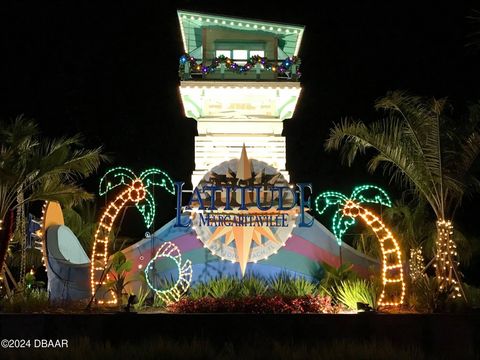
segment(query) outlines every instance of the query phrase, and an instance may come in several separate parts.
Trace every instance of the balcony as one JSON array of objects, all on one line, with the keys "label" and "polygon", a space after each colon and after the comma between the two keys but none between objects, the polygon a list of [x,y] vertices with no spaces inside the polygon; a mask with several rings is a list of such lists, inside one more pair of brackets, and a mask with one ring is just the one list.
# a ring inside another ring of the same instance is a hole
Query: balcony
[{"label": "balcony", "polygon": [[268,60],[267,58],[253,57],[249,60],[241,59],[232,59],[225,57],[219,57],[202,62],[184,53],[180,58],[179,65],[179,76],[182,81],[188,80],[193,81],[199,80],[218,81],[298,81],[301,75],[300,70],[301,60],[297,57],[292,57],[282,60]]}]

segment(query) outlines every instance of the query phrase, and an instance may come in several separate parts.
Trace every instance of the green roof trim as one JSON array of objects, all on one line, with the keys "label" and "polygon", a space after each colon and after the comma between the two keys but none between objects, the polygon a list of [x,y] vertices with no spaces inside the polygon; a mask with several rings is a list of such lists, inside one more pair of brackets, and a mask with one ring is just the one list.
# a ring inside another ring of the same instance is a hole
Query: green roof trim
[{"label": "green roof trim", "polygon": [[250,32],[254,31],[275,34],[279,40],[279,47],[283,52],[289,56],[298,56],[300,45],[305,27],[301,25],[297,25],[248,19],[206,13],[194,12],[183,10],[177,10],[185,53],[191,53],[202,46],[202,33],[201,29],[205,27],[221,27]]}]

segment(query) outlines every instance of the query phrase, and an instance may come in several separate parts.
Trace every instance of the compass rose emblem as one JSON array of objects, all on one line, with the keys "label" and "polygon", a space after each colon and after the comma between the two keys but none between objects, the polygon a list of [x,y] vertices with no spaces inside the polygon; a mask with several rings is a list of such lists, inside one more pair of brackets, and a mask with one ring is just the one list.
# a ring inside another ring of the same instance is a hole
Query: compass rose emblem
[{"label": "compass rose emblem", "polygon": [[[289,188],[289,184],[278,170],[261,161],[249,160],[244,145],[240,159],[227,161],[213,168],[202,180],[199,184],[199,188],[213,185],[221,187],[229,186],[235,190],[228,192],[224,190],[215,195],[215,210],[201,210],[193,205],[191,210],[192,228],[196,233],[197,237],[212,254],[229,261],[239,264],[243,276],[248,263],[260,261],[266,259],[283,247],[291,236],[299,210],[295,205],[295,198],[293,190],[284,192],[282,198],[283,207],[290,210],[278,210],[278,192],[272,189],[280,187]],[[202,196],[205,203],[209,203],[210,199],[208,192],[204,192]],[[248,191],[241,195],[240,187],[250,187]],[[245,206],[241,207],[241,196],[245,197]],[[257,208],[259,203],[268,210]],[[229,205],[227,210],[227,195]]]}]

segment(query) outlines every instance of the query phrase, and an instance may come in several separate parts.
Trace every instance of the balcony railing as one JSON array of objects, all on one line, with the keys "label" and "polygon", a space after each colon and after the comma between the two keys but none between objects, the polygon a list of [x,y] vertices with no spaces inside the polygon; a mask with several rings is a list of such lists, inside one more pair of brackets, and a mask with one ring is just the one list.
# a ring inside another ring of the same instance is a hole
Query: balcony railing
[{"label": "balcony railing", "polygon": [[179,73],[181,80],[230,80],[283,81],[298,81],[301,75],[299,70],[300,66],[300,59],[296,57],[279,60],[270,60],[256,56],[248,60],[242,59],[232,59],[224,57],[215,58],[201,62],[192,57],[187,54],[180,56]]}]

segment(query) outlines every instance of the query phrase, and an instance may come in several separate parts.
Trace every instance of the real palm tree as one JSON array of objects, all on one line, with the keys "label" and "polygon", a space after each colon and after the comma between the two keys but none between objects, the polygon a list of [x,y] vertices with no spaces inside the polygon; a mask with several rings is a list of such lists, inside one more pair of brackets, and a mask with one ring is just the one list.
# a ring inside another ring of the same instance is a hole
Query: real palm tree
[{"label": "real palm tree", "polygon": [[34,120],[19,116],[13,121],[0,123],[0,270],[3,266],[13,227],[11,214],[19,208],[30,202],[37,200],[57,200],[75,203],[92,198],[92,196],[75,182],[94,173],[105,156],[101,154],[101,148],[91,149],[84,149],[79,135],[54,139],[48,139],[41,136],[37,124]]},{"label": "real palm tree", "polygon": [[78,239],[85,252],[89,253],[93,244],[94,235],[98,224],[97,208],[95,202],[84,202],[74,206],[67,206],[63,208],[63,213],[65,225],[69,227]]},{"label": "real palm tree", "polygon": [[364,154],[371,148],[373,155],[368,164],[368,169],[372,172],[381,167],[390,180],[409,190],[414,194],[426,200],[435,214],[437,231],[435,262],[437,278],[444,287],[455,287],[459,296],[461,290],[459,274],[455,257],[457,253],[454,241],[452,220],[466,193],[479,188],[479,181],[471,173],[472,166],[480,151],[480,134],[478,128],[480,117],[480,102],[470,106],[467,120],[462,122],[450,118],[451,108],[446,99],[427,99],[395,90],[378,100],[374,107],[385,112],[385,117],[368,125],[362,122],[347,119],[334,125],[325,144],[327,150],[341,150],[343,160],[350,166],[359,154]]}]

